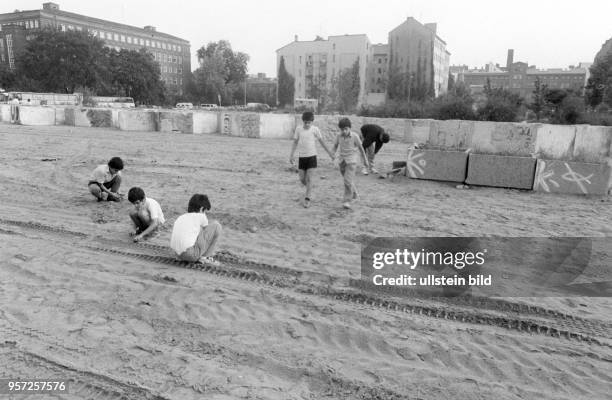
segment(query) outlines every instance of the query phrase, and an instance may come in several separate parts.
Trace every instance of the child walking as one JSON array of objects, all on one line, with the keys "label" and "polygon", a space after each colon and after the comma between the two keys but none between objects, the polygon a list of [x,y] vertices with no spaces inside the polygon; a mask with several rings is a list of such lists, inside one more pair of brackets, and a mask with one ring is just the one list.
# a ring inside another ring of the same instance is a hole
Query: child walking
[{"label": "child walking", "polygon": [[307,209],[310,205],[314,181],[314,172],[317,167],[317,152],[315,138],[321,145],[333,160],[334,155],[328,148],[322,138],[321,132],[317,127],[313,125],[314,115],[312,112],[304,112],[302,116],[303,125],[296,127],[294,135],[294,140],[289,158],[291,165],[294,165],[294,155],[296,148],[298,151],[298,170],[300,181],[306,188],[303,206]]},{"label": "child walking", "polygon": [[369,170],[370,166],[361,142],[359,135],[351,130],[351,121],[347,118],[342,118],[339,122],[340,133],[336,138],[333,148],[334,154],[339,148],[339,153],[338,158],[340,170],[344,181],[344,189],[343,208],[351,209],[351,202],[359,197],[354,182],[357,165],[357,153],[360,154],[366,168]]},{"label": "child walking", "polygon": [[157,201],[149,197],[146,197],[144,191],[139,187],[132,187],[128,192],[128,200],[136,207],[131,211],[129,215],[133,223],[135,228],[131,235],[133,237],[134,243],[144,239],[149,235],[153,234],[159,227],[165,223],[165,219],[161,207]]},{"label": "child walking", "polygon": [[174,224],[172,232],[170,245],[172,249],[181,260],[192,262],[200,262],[219,266],[219,262],[213,258],[218,240],[221,235],[222,228],[219,222],[215,221],[208,221],[205,211],[210,210],[211,206],[208,197],[203,194],[194,194],[191,198],[188,205],[188,212],[178,217]]}]

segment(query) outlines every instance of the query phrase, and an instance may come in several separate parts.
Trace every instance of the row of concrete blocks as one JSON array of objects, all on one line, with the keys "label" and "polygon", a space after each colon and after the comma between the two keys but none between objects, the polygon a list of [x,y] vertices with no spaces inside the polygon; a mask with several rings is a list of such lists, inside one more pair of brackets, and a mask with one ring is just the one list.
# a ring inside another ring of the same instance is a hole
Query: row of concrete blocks
[{"label": "row of concrete blocks", "polygon": [[[280,138],[286,136],[284,132],[293,132],[295,124],[295,116],[288,114],[263,114],[239,112],[174,111],[142,110],[131,110],[69,107],[63,108],[28,106],[19,106],[19,124],[34,126],[45,126],[62,125],[82,127],[92,127],[111,128],[126,131],[149,131],[170,132],[194,134],[208,134],[219,133],[225,135],[254,138]],[[11,111],[9,105],[0,105],[0,121],[11,122]]]},{"label": "row of concrete blocks", "polygon": [[590,195],[607,195],[612,187],[611,164],[601,164],[572,162],[560,160],[537,159],[532,157],[500,156],[496,155],[477,154],[466,151],[451,151],[410,149],[407,160],[394,166],[405,166],[407,175],[411,178],[462,183],[472,185],[522,189],[555,193],[562,193]]}]

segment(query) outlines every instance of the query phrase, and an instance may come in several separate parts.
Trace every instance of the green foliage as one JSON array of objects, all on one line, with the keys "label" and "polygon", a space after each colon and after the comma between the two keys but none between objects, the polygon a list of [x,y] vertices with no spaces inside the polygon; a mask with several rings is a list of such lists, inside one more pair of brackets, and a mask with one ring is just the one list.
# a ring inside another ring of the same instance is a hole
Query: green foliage
[{"label": "green foliage", "polygon": [[278,73],[278,102],[280,107],[288,106],[292,106],[294,101],[295,82],[295,78],[288,73],[286,69],[285,64],[284,57],[281,56]]},{"label": "green foliage", "polygon": [[7,63],[0,63],[0,88],[8,90],[15,88],[15,84],[16,78],[15,73],[9,68]]},{"label": "green foliage", "polygon": [[337,81],[337,100],[338,110],[342,113],[346,113],[354,111],[358,101],[360,90],[359,63],[359,58],[353,64],[351,68],[348,68],[340,72]]},{"label": "green foliage", "polygon": [[545,94],[547,90],[547,85],[541,83],[540,77],[537,77],[534,83],[534,87],[532,99],[531,103],[528,108],[534,112],[537,120],[539,120],[543,111],[544,111],[546,105]]},{"label": "green foliage", "polygon": [[164,98],[165,85],[161,80],[160,66],[155,62],[151,54],[147,53],[144,49],[138,51],[121,49],[119,52],[112,50],[110,54],[110,68],[114,92],[120,95],[134,98],[135,102],[143,104],[158,104],[162,102]]},{"label": "green foliage", "polygon": [[37,33],[37,38],[28,41],[23,52],[19,54],[16,60],[18,75],[17,80],[23,85],[28,85],[24,90],[39,90],[49,92],[56,92],[73,93],[77,86],[89,87],[95,89],[104,88],[104,83],[108,76],[108,49],[104,47],[104,42],[84,32],[74,31],[63,32],[50,29],[43,29]]},{"label": "green foliage", "polygon": [[489,80],[485,86],[486,102],[478,108],[477,113],[479,120],[490,121],[511,122],[516,120],[518,112],[523,100],[519,95],[502,88],[492,88]]},{"label": "green foliage", "polygon": [[384,118],[428,118],[428,111],[424,103],[414,101],[410,102],[406,101],[388,100],[383,105],[377,106],[362,106],[357,115]]},{"label": "green foliage", "polygon": [[467,120],[471,120],[475,119],[475,114],[472,107],[474,101],[468,96],[460,96],[450,93],[438,97],[432,102],[431,110],[428,114],[430,118],[441,120],[456,119]]},{"label": "green foliage", "polygon": [[586,88],[586,94],[587,102],[590,106],[594,107],[602,103],[612,106],[612,51],[604,56],[597,59],[590,69],[590,76]]}]

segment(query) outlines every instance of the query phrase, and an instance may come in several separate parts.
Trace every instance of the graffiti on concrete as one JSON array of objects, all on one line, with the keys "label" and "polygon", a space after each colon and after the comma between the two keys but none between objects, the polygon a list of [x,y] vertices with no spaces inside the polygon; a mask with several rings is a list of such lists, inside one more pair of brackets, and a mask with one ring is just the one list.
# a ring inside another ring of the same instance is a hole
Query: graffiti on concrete
[{"label": "graffiti on concrete", "polygon": [[407,168],[408,175],[412,178],[418,178],[417,172],[422,176],[424,173],[424,167],[426,167],[427,163],[425,159],[419,159],[425,154],[422,152],[417,152],[416,153],[414,149],[410,149],[408,155],[406,168]]},{"label": "graffiti on concrete", "polygon": [[594,174],[592,173],[586,176],[579,173],[573,170],[568,163],[563,163],[567,171],[567,172],[559,176],[555,176],[555,170],[549,164],[547,165],[546,161],[540,160],[538,171],[535,178],[534,187],[535,191],[540,188],[546,192],[550,192],[553,185],[556,189],[560,187],[558,180],[561,179],[567,182],[576,184],[583,194],[589,194],[588,189],[585,184],[591,185],[591,180]]}]

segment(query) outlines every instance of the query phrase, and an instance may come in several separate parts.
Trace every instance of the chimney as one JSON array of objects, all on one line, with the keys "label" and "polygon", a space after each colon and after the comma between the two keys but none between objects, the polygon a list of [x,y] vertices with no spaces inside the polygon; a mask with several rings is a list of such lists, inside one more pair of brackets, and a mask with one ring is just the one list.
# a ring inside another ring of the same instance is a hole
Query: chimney
[{"label": "chimney", "polygon": [[156,31],[156,27],[154,26],[145,26],[144,29],[145,30],[149,31],[154,32]]},{"label": "chimney", "polygon": [[294,41],[297,42],[298,40],[298,35],[295,35],[294,37]]},{"label": "chimney", "polygon": [[513,64],[513,60],[514,50],[512,49],[508,49],[507,58],[507,66],[506,66],[509,71],[512,64]]},{"label": "chimney", "polygon": [[48,3],[43,3],[43,9],[46,10],[59,10],[59,5],[55,3],[51,2],[46,2]]}]

